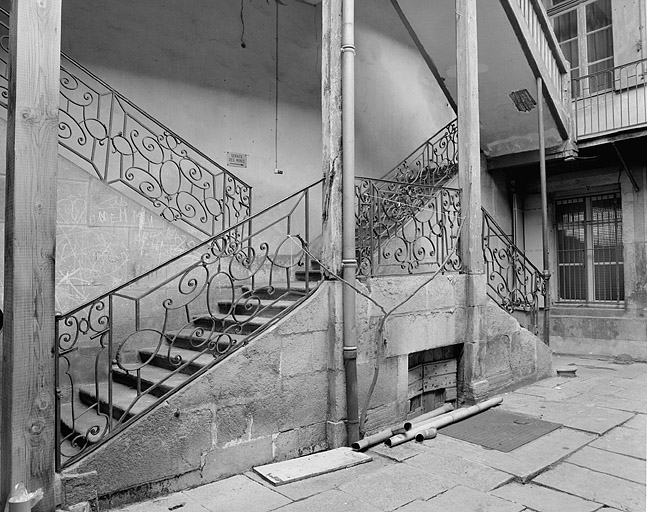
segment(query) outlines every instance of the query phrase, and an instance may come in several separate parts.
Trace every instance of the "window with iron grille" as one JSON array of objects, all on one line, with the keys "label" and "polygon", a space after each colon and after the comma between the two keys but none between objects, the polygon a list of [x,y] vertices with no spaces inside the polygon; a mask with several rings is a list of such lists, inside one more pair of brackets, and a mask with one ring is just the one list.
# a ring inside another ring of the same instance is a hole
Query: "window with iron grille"
[{"label": "window with iron grille", "polygon": [[618,303],[624,300],[622,220],[621,200],[619,192],[610,193],[562,200],[556,202],[557,236],[557,253],[559,300],[592,303]]}]

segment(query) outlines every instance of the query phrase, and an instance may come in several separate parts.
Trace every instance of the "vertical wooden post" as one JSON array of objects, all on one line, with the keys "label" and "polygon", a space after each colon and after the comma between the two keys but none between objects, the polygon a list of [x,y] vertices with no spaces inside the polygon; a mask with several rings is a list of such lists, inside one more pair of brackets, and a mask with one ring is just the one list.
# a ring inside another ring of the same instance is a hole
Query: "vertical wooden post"
[{"label": "vertical wooden post", "polygon": [[478,83],[478,58],[476,0],[456,0],[457,68],[458,100],[458,131],[459,151],[458,158],[460,186],[462,190],[462,214],[466,216],[461,236],[462,264],[467,273],[483,273],[481,193],[480,129]]},{"label": "vertical wooden post", "polygon": [[58,123],[60,52],[61,0],[13,0],[10,25],[5,246],[5,316],[2,370],[2,417],[1,421],[2,469],[0,504],[2,511],[13,486],[22,481],[30,492],[42,487],[45,498],[33,510],[50,511],[54,509],[55,412],[54,365],[55,322],[54,315],[54,265],[56,218],[56,183],[58,148]]},{"label": "vertical wooden post", "polygon": [[341,271],[342,249],[342,103],[341,68],[342,0],[323,0],[322,5],[322,114],[324,187],[323,194],[323,231],[322,260],[325,265],[339,275]]}]

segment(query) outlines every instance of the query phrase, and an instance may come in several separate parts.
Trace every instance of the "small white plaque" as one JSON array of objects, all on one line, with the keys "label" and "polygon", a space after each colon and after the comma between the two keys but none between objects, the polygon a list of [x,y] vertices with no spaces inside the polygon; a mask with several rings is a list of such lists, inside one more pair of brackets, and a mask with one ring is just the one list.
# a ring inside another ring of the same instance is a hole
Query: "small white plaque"
[{"label": "small white plaque", "polygon": [[231,152],[227,152],[227,165],[234,167],[247,168],[247,154],[241,153]]}]

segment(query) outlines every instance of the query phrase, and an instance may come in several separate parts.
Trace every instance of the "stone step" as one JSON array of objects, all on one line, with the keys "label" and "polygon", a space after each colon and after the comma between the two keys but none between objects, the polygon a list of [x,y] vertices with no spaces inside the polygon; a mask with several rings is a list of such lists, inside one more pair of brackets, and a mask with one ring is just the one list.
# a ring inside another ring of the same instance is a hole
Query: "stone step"
[{"label": "stone step", "polygon": [[273,301],[269,300],[259,300],[252,298],[246,299],[241,299],[232,307],[232,301],[218,301],[218,307],[220,314],[226,314],[245,315],[252,313],[258,316],[269,317],[273,317],[294,304],[294,300],[277,300]]},{"label": "stone step", "polygon": [[278,286],[274,287],[267,286],[263,287],[259,287],[252,290],[250,287],[243,287],[243,292],[252,294],[264,300],[292,300],[292,301],[300,299],[307,295],[305,288],[292,286],[288,287],[284,286]]},{"label": "stone step", "polygon": [[[147,394],[143,394],[138,397],[135,389],[120,383],[113,382],[112,387],[112,400],[113,406],[112,413],[112,417],[116,420],[121,423],[142,412],[150,406],[156,403],[157,397]],[[98,405],[99,411],[105,414],[109,414],[108,389],[108,381],[99,384],[99,396],[97,396],[95,386],[93,385],[82,386],[79,390],[79,398],[84,405],[96,407]]]},{"label": "stone step", "polygon": [[[308,273],[308,277],[309,281],[319,281],[323,280],[324,276],[323,271],[319,269],[313,269],[311,268]],[[305,270],[299,270],[295,272],[295,279],[302,282],[306,280],[306,274]]]},{"label": "stone step", "polygon": [[[174,345],[171,354],[171,360],[167,355],[166,351],[156,351],[155,348],[140,349],[139,354],[142,361],[150,361],[149,366],[158,368],[169,373],[177,369],[179,365],[172,359],[178,356],[182,358],[182,364],[183,368],[178,372],[186,376],[191,375],[202,369],[213,361],[213,356],[209,353],[200,353],[206,346],[201,348],[195,347],[192,349],[185,348]],[[157,376],[163,376],[159,372]]]},{"label": "stone step", "polygon": [[[100,441],[108,433],[109,428],[116,423],[106,415],[97,411],[96,407],[92,408],[82,403],[77,395],[73,402],[67,402],[61,403],[61,418],[60,423],[62,444],[64,443],[67,449],[61,453],[70,458],[87,446]],[[73,412],[76,416],[73,421]]]},{"label": "stone step", "polygon": [[[171,369],[164,368],[155,365],[156,361],[153,357],[150,363],[139,371],[140,381],[138,385],[136,372],[127,372],[119,368],[113,369],[113,381],[123,384],[135,389],[139,386],[143,391],[147,391],[154,396],[160,397],[184,383],[190,375],[180,372],[173,374]],[[196,352],[190,352],[195,356]]]},{"label": "stone step", "polygon": [[[220,334],[220,332],[215,332],[210,337],[211,331],[211,324],[204,319],[201,326],[200,322],[192,327],[183,329],[178,331],[169,331],[166,333],[173,343],[173,352],[175,353],[176,349],[181,349],[198,352],[203,350],[208,337],[218,341],[220,351],[225,350],[230,343],[230,338],[241,343],[247,336],[247,334]],[[200,334],[195,334],[196,329],[204,331]]]},{"label": "stone step", "polygon": [[272,317],[242,315],[228,316],[223,319],[214,318],[207,315],[200,315],[192,318],[193,325],[197,327],[203,327],[208,333],[212,331],[223,333],[230,332],[238,334],[250,334],[263,327]]}]

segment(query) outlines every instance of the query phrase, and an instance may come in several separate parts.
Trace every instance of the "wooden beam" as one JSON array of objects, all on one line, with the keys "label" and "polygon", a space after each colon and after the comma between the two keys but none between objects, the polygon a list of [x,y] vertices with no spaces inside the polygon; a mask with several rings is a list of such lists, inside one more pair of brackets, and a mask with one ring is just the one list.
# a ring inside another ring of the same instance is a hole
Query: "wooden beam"
[{"label": "wooden beam", "polygon": [[2,470],[0,504],[2,510],[14,484],[23,482],[29,491],[43,488],[44,498],[33,510],[38,511],[54,511],[55,413],[54,351],[55,341],[54,293],[54,271],[56,212],[56,177],[57,171],[61,9],[61,0],[13,0],[10,26],[7,143],[5,247],[5,318],[2,369],[2,435]]},{"label": "wooden beam", "polygon": [[[535,76],[543,78],[546,103],[554,119],[561,137],[565,140],[571,138],[571,131],[570,112],[566,110],[571,108],[570,103],[566,106],[562,101],[562,94],[553,83],[549,72],[538,49],[535,44],[520,7],[515,0],[501,0],[501,3],[524,53],[528,63]],[[557,58],[558,66],[562,65]]]},{"label": "wooden beam", "polygon": [[443,92],[450,106],[456,114],[458,106],[457,105],[449,90],[445,84],[445,82],[432,59],[426,50],[402,9],[397,0],[390,0],[407,31],[423,59],[436,80],[439,86]]},{"label": "wooden beam", "polygon": [[323,144],[323,170],[324,180],[322,221],[323,225],[322,262],[339,275],[341,271],[342,247],[342,112],[341,63],[342,0],[324,0],[322,6],[322,122]]},{"label": "wooden beam", "polygon": [[483,255],[481,239],[481,194],[480,127],[478,79],[478,54],[476,0],[456,0],[457,68],[458,100],[458,147],[459,183],[462,190],[461,205],[464,225],[461,234],[461,252],[463,268],[469,273],[483,273]]}]

